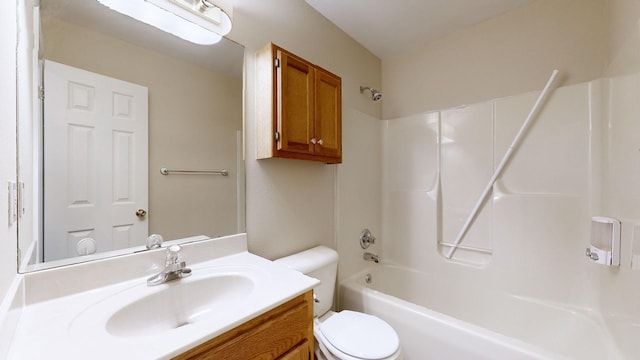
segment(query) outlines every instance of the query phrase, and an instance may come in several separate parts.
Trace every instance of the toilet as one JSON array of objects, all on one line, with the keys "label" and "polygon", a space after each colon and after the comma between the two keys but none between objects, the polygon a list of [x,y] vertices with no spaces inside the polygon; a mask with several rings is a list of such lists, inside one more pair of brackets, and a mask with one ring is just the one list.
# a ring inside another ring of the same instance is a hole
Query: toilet
[{"label": "toilet", "polygon": [[316,341],[316,355],[319,360],[391,360],[402,359],[399,339],[395,331],[388,323],[377,317],[359,312],[345,310],[338,312],[330,311],[333,302],[338,260],[338,253],[334,250],[323,246],[319,246],[305,251],[275,260],[279,264],[320,280],[320,284],[314,288],[315,299],[314,310],[314,334]]}]

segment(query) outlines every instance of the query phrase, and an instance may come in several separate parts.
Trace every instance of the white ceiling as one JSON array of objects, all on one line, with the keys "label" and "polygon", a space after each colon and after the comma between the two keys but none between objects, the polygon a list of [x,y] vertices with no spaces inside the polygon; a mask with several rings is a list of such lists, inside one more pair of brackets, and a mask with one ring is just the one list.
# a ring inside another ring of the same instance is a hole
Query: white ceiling
[{"label": "white ceiling", "polygon": [[382,59],[399,53],[403,53],[422,46],[435,39],[521,6],[533,0],[396,0],[392,1],[372,0],[304,0],[310,5],[374,54]]},{"label": "white ceiling", "polygon": [[[418,48],[440,37],[526,4],[534,0],[395,0],[391,1],[373,0],[304,0],[310,5],[381,59]],[[41,0],[43,11],[43,17],[52,16],[100,31],[109,33],[113,36],[159,51],[181,56],[192,61],[203,59],[200,65],[207,67],[213,66],[228,69],[236,69],[237,60],[230,61],[221,55],[229,52],[230,42],[224,42],[211,47],[191,45],[107,9],[96,1],[78,0]],[[233,50],[235,58],[242,55],[242,47],[239,51]],[[241,76],[238,70],[227,70],[235,76]]]}]

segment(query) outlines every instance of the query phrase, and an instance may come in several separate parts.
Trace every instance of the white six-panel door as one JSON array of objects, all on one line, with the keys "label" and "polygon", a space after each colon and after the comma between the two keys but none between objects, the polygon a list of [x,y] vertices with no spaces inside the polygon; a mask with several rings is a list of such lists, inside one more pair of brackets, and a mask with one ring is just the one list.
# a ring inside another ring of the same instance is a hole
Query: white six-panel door
[{"label": "white six-panel door", "polygon": [[80,246],[84,251],[77,252],[78,241],[85,239],[83,245],[94,242],[98,252],[144,244],[148,231],[148,222],[146,216],[136,216],[137,209],[147,210],[148,204],[148,91],[146,87],[126,82],[50,61],[45,61],[44,174],[44,252],[45,262],[84,254],[92,246]]}]

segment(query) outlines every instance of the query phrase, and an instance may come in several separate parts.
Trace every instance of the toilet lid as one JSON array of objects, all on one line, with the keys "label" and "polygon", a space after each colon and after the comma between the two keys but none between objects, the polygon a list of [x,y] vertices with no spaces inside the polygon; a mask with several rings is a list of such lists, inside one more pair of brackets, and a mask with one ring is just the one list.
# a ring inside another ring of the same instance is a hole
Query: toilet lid
[{"label": "toilet lid", "polygon": [[380,359],[388,357],[395,353],[399,347],[399,339],[393,328],[384,321],[374,316],[358,312],[344,310],[328,318],[320,324],[319,329],[327,340],[336,348],[342,352],[354,357],[365,359]]}]

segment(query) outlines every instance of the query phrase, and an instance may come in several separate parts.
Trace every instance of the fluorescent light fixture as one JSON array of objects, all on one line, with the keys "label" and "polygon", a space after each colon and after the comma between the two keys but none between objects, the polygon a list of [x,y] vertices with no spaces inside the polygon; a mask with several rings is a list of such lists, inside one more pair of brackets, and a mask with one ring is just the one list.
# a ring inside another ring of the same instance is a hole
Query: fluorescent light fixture
[{"label": "fluorescent light fixture", "polygon": [[183,39],[200,45],[210,45],[219,42],[223,36],[230,32],[231,28],[232,6],[231,0],[97,0],[102,4],[116,11]]}]

